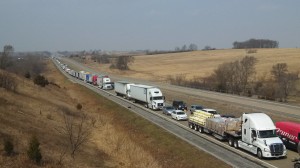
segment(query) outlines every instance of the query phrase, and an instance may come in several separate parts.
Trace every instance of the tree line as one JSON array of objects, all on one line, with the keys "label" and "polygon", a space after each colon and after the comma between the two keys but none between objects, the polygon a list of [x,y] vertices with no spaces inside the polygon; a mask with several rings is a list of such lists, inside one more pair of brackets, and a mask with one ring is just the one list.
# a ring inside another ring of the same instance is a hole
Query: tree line
[{"label": "tree line", "polygon": [[185,74],[181,74],[167,77],[171,84],[195,88],[202,89],[219,92],[234,94],[239,95],[250,96],[256,95],[258,98],[286,102],[289,95],[296,91],[295,85],[297,80],[299,80],[299,72],[289,72],[287,63],[278,63],[272,66],[269,73],[259,77],[256,76],[256,71],[255,66],[257,62],[256,58],[252,56],[245,56],[243,59],[230,62],[224,63],[220,65],[215,69],[213,73],[206,77],[199,77],[195,76],[191,79],[187,79]]},{"label": "tree line", "polygon": [[233,42],[233,49],[238,49],[255,48],[278,48],[279,46],[279,42],[277,41],[266,39],[250,39],[242,42],[238,42],[238,41]]}]

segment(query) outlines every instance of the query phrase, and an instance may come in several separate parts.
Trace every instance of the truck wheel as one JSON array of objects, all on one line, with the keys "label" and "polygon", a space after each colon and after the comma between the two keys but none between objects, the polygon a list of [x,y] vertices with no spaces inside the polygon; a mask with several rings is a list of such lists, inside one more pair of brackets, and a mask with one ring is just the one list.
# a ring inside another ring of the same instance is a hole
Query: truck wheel
[{"label": "truck wheel", "polygon": [[229,138],[228,141],[229,146],[231,146],[231,148],[234,144],[233,140],[234,142],[233,138]]},{"label": "truck wheel", "polygon": [[300,163],[295,163],[294,166],[294,168],[300,168]]},{"label": "truck wheel", "polygon": [[199,130],[198,126],[195,125],[194,128],[195,131],[198,131]]},{"label": "truck wheel", "polygon": [[239,140],[234,140],[233,143],[234,146],[237,150],[239,148],[238,141]]},{"label": "truck wheel", "polygon": [[194,129],[194,125],[190,123],[189,124],[190,129]]},{"label": "truck wheel", "polygon": [[201,127],[199,127],[199,132],[202,133],[203,133],[203,128]]},{"label": "truck wheel", "polygon": [[297,151],[299,155],[300,153],[300,143],[298,143],[297,147]]},{"label": "truck wheel", "polygon": [[258,149],[257,153],[257,157],[260,159],[264,158],[263,157],[263,155],[261,149]]}]

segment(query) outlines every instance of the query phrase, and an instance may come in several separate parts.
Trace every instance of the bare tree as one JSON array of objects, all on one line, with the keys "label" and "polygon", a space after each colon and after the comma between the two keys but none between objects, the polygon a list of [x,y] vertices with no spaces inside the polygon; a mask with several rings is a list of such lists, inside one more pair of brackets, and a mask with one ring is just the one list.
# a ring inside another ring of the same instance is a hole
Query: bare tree
[{"label": "bare tree", "polygon": [[272,68],[271,73],[277,82],[280,82],[278,81],[282,80],[282,78],[286,78],[285,77],[288,72],[288,67],[286,63],[279,63],[275,65],[274,64]]},{"label": "bare tree", "polygon": [[196,44],[191,43],[189,46],[189,50],[191,51],[195,51],[199,49],[198,48]]},{"label": "bare tree", "polygon": [[245,92],[249,83],[250,79],[255,73],[255,67],[254,67],[257,61],[255,57],[249,56],[245,56],[241,61],[237,60],[233,62],[225,63],[221,64],[214,72],[215,81],[217,82],[217,90],[224,92],[231,92],[234,94],[240,94],[241,92]]},{"label": "bare tree", "polygon": [[88,118],[86,114],[82,114],[78,122],[75,121],[75,117],[73,116],[67,116],[65,113],[64,116],[64,123],[63,134],[67,136],[68,142],[68,143],[70,146],[71,152],[71,156],[74,160],[75,156],[75,154],[81,147],[84,144],[89,140],[91,133],[91,128],[92,128]]},{"label": "bare tree", "polygon": [[294,83],[298,78],[298,73],[289,73],[288,71],[288,67],[286,63],[279,63],[275,65],[273,65],[271,72],[277,84],[276,94],[276,98],[279,98],[280,101],[287,101],[287,98],[290,93],[290,92],[294,87]]},{"label": "bare tree", "polygon": [[183,45],[181,49],[181,51],[186,51],[187,50],[187,46],[185,45]]},{"label": "bare tree", "polygon": [[129,64],[134,62],[134,57],[132,56],[119,56],[116,60],[115,64],[114,62],[111,67],[118,68],[116,69],[123,70],[129,70]]},{"label": "bare tree", "polygon": [[242,91],[245,93],[247,88],[247,86],[249,83],[250,78],[254,75],[255,75],[256,72],[255,67],[256,62],[257,64],[257,59],[255,57],[251,56],[245,56],[240,62],[241,67],[240,70],[240,78]]}]

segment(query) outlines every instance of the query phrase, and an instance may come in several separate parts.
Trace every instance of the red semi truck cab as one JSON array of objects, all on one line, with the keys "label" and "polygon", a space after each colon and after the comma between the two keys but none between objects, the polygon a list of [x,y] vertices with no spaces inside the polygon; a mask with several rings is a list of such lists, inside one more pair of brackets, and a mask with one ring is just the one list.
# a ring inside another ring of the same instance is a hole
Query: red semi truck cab
[{"label": "red semi truck cab", "polygon": [[300,152],[300,146],[299,142],[300,138],[300,125],[299,123],[291,122],[276,122],[277,134],[282,140],[287,148],[293,149],[298,151],[299,154]]}]

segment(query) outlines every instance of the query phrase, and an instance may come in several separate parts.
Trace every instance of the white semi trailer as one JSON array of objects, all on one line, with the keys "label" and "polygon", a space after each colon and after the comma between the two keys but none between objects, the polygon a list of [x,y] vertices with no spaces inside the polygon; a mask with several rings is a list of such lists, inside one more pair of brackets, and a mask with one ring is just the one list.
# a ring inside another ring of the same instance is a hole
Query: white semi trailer
[{"label": "white semi trailer", "polygon": [[114,86],[115,92],[117,96],[121,96],[125,98],[130,99],[131,95],[130,94],[130,86],[135,84],[125,81],[118,81],[114,83]]},{"label": "white semi trailer", "polygon": [[156,87],[152,86],[136,84],[130,86],[130,95],[132,100],[142,103],[146,107],[154,110],[161,109],[164,105],[165,98],[164,97],[160,89]]},{"label": "white semi trailer", "polygon": [[86,72],[84,71],[79,71],[79,79],[84,80],[85,80],[85,76]]}]

